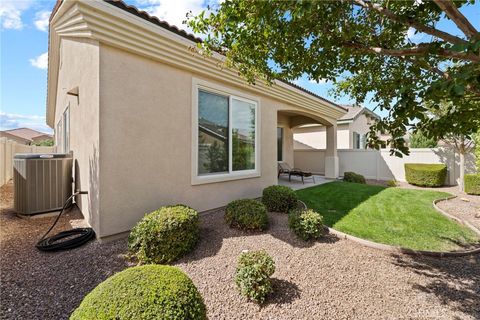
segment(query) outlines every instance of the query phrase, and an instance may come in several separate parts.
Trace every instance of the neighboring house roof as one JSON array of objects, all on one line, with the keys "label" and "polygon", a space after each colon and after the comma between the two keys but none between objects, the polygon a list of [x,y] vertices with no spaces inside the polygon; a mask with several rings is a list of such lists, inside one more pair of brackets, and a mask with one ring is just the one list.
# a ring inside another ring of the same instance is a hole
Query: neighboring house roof
[{"label": "neighboring house roof", "polygon": [[25,140],[32,141],[36,140],[38,138],[43,137],[48,138],[52,138],[52,136],[48,134],[41,132],[28,128],[19,128],[15,129],[1,131],[8,134]]},{"label": "neighboring house roof", "polygon": [[347,113],[340,118],[338,119],[337,123],[348,123],[353,122],[356,118],[362,114],[365,114],[375,119],[380,120],[380,116],[379,116],[375,113],[367,108],[358,106],[350,105],[342,105],[347,111]]},{"label": "neighboring house roof", "polygon": [[[347,113],[341,117],[337,120],[337,124],[344,124],[351,123],[357,119],[360,115],[365,114],[374,119],[378,120],[382,119],[376,113],[368,109],[368,108],[350,105],[342,105],[343,108],[347,110]],[[313,127],[324,126],[320,124],[308,124],[308,125],[301,126],[306,128],[310,127]]]},{"label": "neighboring house roof", "polygon": [[[138,17],[163,28],[190,41],[197,43],[201,43],[202,39],[179,28],[174,25],[172,25],[165,21],[161,20],[154,16],[153,16],[142,10],[140,10],[134,6],[128,5],[121,0],[103,0],[104,2],[130,13]],[[347,110],[344,107],[329,100],[306,89],[288,81],[284,80],[278,80],[278,81],[287,85],[292,88],[299,90],[311,96],[321,100],[343,111]],[[53,19],[56,13],[59,9],[64,0],[57,0],[55,5],[50,16],[50,21]],[[48,122],[48,105],[47,107],[47,124]],[[48,103],[48,95],[47,97],[47,105]]]}]

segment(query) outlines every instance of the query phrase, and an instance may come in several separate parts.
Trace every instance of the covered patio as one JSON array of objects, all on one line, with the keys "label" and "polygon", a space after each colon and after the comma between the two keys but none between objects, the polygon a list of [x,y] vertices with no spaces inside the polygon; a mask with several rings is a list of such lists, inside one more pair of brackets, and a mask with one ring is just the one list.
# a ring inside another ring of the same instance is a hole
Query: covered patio
[{"label": "covered patio", "polygon": [[321,124],[326,126],[327,142],[324,166],[324,175],[320,175],[319,172],[311,172],[312,176],[305,177],[303,183],[301,176],[292,175],[289,180],[289,175],[279,175],[278,184],[288,186],[295,190],[304,188],[329,182],[338,178],[339,170],[336,138],[337,140],[337,130],[336,119],[322,110],[314,111],[290,109],[292,110],[279,110],[277,114],[277,165],[282,162],[293,168],[297,168],[306,172],[306,168],[302,168],[295,165],[294,160],[294,152],[293,129],[300,126],[314,124]]},{"label": "covered patio", "polygon": [[313,174],[313,178],[305,178],[303,183],[300,177],[298,177],[292,176],[290,180],[289,180],[288,176],[282,175],[278,178],[278,185],[286,186],[289,187],[294,190],[298,190],[315,186],[323,184],[330,182],[335,181],[334,179],[328,179],[324,177],[326,176],[321,175]]}]

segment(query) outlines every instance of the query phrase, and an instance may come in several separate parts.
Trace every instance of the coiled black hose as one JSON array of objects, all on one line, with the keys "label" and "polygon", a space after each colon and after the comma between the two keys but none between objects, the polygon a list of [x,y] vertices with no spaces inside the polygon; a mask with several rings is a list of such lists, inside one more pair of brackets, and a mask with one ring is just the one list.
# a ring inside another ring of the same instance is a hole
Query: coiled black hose
[{"label": "coiled black hose", "polygon": [[[56,251],[67,250],[78,247],[84,244],[95,237],[95,233],[92,228],[76,228],[69,230],[61,232],[51,237],[47,237],[59,220],[65,209],[69,207],[74,197],[80,194],[87,194],[87,191],[77,191],[68,198],[64,204],[59,214],[53,224],[49,229],[37,243],[35,247],[42,251]],[[68,239],[63,241],[62,239]]]}]

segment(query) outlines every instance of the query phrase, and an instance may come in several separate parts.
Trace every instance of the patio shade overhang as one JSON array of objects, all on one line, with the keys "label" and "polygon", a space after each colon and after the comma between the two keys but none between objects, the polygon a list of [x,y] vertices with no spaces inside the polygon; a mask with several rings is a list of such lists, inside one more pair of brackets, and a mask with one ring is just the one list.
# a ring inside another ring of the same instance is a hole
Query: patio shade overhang
[{"label": "patio shade overhang", "polygon": [[249,84],[234,70],[221,67],[226,57],[215,53],[209,57],[201,56],[197,51],[197,38],[163,22],[119,1],[87,0],[58,1],[51,18],[49,29],[49,44],[47,102],[46,115],[47,124],[53,128],[55,115],[60,57],[60,44],[62,38],[77,39],[89,39],[110,46],[131,52],[212,79],[270,97],[292,106],[299,112],[332,123],[346,113],[345,109],[340,106],[292,84],[281,81],[275,81],[271,86],[259,79],[255,85]]}]

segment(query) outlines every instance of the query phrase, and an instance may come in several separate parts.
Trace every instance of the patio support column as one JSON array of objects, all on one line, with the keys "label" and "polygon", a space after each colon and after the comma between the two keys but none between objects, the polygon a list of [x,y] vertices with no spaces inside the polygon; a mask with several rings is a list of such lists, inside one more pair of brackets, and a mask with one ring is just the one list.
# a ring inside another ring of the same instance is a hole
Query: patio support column
[{"label": "patio support column", "polygon": [[325,156],[325,177],[328,178],[334,179],[338,178],[339,174],[339,161],[337,153],[337,125],[326,126],[326,140],[327,140]]}]

